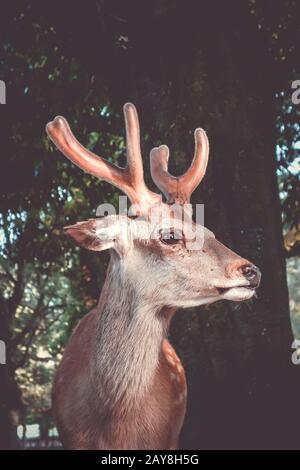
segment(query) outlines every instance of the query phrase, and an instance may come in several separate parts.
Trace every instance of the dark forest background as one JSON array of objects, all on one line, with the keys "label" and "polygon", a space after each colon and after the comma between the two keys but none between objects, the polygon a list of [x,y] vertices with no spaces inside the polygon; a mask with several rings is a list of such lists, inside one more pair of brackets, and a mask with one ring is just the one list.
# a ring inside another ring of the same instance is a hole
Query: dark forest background
[{"label": "dark forest background", "polygon": [[45,434],[52,426],[50,392],[53,373],[69,336],[79,319],[95,305],[105,276],[108,255],[81,250],[62,235],[62,226],[94,216],[98,203],[116,200],[117,190],[77,169],[55,149],[45,134],[45,124],[57,114],[65,115],[82,144],[123,166],[125,145],[122,106],[126,101],[134,102],[139,111],[146,179],[150,187],[148,154],[153,146],[164,143],[171,147],[171,173],[180,175],[187,167],[193,155],[193,130],[200,126],[207,130],[211,145],[210,161],[205,179],[193,196],[193,202],[205,202],[205,223],[221,241],[259,266],[262,272],[262,285],[255,300],[239,305],[229,302],[178,312],[172,326],[171,339],[186,368],[189,389],[188,408],[180,446],[187,449],[232,448],[299,448],[299,368],[291,363],[293,334],[291,329],[285,258],[299,256],[299,106],[291,104],[291,81],[300,78],[300,0],[159,1],[94,0],[89,2],[7,2],[1,6],[0,35],[1,42],[0,77],[7,86],[7,104],[0,106],[0,339],[6,342],[7,364],[0,366],[0,448],[17,448],[16,429],[17,424],[38,423]]}]

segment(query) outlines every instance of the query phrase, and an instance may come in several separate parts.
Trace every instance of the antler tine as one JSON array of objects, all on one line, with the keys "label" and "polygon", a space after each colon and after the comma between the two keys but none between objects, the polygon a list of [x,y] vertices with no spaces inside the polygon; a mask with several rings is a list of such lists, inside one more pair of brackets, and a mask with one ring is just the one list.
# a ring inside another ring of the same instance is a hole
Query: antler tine
[{"label": "antler tine", "polygon": [[159,201],[160,196],[150,191],[145,185],[143,175],[143,167],[139,139],[139,126],[137,113],[133,104],[127,103],[124,107],[124,113],[126,129],[127,145],[127,164],[126,168],[121,168],[98,156],[80,144],[73,134],[67,121],[64,117],[58,116],[51,122],[47,123],[46,130],[50,138],[64,155],[83,170],[93,175],[110,183],[125,192],[130,199],[132,203],[149,205]]},{"label": "antler tine", "polygon": [[152,178],[156,185],[162,192],[165,196],[168,201],[172,193],[176,196],[178,187],[178,178],[171,175],[168,171],[169,149],[167,145],[162,145],[159,147],[153,148],[150,153],[150,164],[151,174]]},{"label": "antler tine", "polygon": [[48,123],[46,127],[46,131],[59,150],[69,159],[83,170],[99,178],[105,179],[107,181],[117,185],[118,179],[120,187],[123,181],[124,175],[124,170],[99,157],[92,152],[81,145],[74,136],[66,119],[61,116],[57,116],[53,121]]},{"label": "antler tine", "polygon": [[194,155],[193,160],[190,167],[186,173],[180,178],[182,187],[184,187],[190,197],[193,192],[200,183],[205,175],[208,162],[209,152],[209,143],[206,132],[201,128],[197,128],[194,133],[195,143],[195,151]]},{"label": "antler tine", "polygon": [[168,171],[169,150],[167,146],[163,145],[157,148],[152,149],[150,156],[151,173],[153,181],[164,194],[169,204],[175,203],[180,204],[189,203],[191,195],[195,188],[199,185],[205,174],[208,161],[209,149],[209,144],[207,136],[204,130],[200,128],[195,130],[195,151],[193,160],[190,167],[185,174],[178,177],[172,176]]},{"label": "antler tine", "polygon": [[127,163],[125,171],[128,176],[131,185],[135,190],[138,196],[137,201],[138,203],[142,202],[146,204],[151,205],[160,202],[161,198],[159,195],[149,190],[145,185],[143,173],[143,164],[140,145],[140,131],[138,115],[136,108],[132,103],[126,103],[123,108],[125,121],[126,133],[127,155]]},{"label": "antler tine", "polygon": [[127,167],[126,169],[130,175],[131,181],[137,184],[144,182],[143,175],[143,165],[140,146],[140,133],[139,122],[137,113],[136,109],[134,105],[130,103],[126,103],[124,106],[124,113],[126,132],[127,154]]}]

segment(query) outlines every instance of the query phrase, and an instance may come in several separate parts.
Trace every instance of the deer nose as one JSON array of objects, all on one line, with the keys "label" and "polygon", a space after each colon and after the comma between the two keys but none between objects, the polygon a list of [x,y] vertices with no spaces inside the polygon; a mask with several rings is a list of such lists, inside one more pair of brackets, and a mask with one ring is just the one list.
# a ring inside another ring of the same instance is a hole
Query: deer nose
[{"label": "deer nose", "polygon": [[244,277],[249,281],[251,287],[258,287],[259,283],[260,283],[261,275],[260,271],[255,265],[251,264],[245,264],[241,266],[240,265],[239,270]]}]

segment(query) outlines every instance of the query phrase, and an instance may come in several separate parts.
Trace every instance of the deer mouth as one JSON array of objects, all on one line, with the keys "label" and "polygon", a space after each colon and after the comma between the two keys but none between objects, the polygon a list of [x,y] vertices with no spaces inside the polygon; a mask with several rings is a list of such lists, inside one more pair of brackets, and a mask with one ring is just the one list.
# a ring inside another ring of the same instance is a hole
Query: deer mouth
[{"label": "deer mouth", "polygon": [[217,287],[217,290],[222,299],[224,299],[236,301],[240,301],[250,299],[254,294],[257,286],[245,285],[236,285],[238,286],[224,287]]},{"label": "deer mouth", "polygon": [[243,289],[254,290],[257,288],[253,286],[239,285],[241,286],[237,285],[239,286],[223,287],[217,287],[218,293],[221,295],[233,289]]}]

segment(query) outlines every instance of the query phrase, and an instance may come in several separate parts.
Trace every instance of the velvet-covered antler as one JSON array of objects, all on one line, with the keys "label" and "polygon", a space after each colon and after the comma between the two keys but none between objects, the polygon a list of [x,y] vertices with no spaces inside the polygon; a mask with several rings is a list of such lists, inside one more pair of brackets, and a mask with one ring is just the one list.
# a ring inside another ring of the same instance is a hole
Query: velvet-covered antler
[{"label": "velvet-covered antler", "polygon": [[163,193],[167,199],[167,203],[172,204],[174,203],[179,204],[189,203],[190,199],[192,193],[202,180],[205,174],[208,161],[209,149],[209,145],[207,136],[204,130],[200,128],[195,130],[195,152],[193,160],[190,167],[184,175],[177,177],[172,176],[168,171],[169,150],[167,146],[163,145],[157,148],[152,149],[150,156],[151,172],[152,178],[156,185]]},{"label": "velvet-covered antler", "polygon": [[126,131],[127,155],[127,164],[125,168],[121,168],[98,156],[81,145],[74,136],[65,117],[58,116],[51,122],[47,123],[46,130],[51,139],[63,154],[82,169],[87,172],[95,176],[108,182],[122,190],[128,196],[132,203],[147,207],[159,202],[161,197],[147,188],[144,181],[143,170],[143,165],[140,147],[140,135],[138,115],[135,106],[130,103],[124,104],[124,112]]}]

